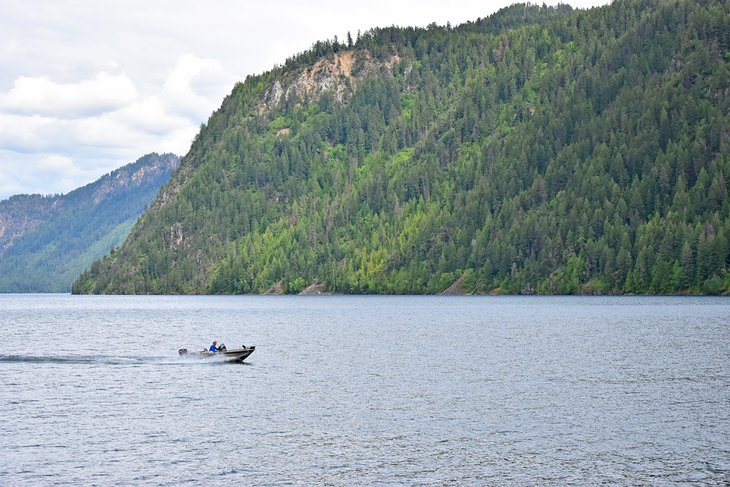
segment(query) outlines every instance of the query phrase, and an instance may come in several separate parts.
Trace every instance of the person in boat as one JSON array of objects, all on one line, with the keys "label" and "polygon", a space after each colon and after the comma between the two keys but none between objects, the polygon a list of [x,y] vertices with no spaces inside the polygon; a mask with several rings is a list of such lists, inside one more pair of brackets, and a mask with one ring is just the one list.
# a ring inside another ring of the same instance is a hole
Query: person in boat
[{"label": "person in boat", "polygon": [[217,345],[217,341],[213,341],[213,342],[209,349],[209,352],[217,352],[218,350]]}]

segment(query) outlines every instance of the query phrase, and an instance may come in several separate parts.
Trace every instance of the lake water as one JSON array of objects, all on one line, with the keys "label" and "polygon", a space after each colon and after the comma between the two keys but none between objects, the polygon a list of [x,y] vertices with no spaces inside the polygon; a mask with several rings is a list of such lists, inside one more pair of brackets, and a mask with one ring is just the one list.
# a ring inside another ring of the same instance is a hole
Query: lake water
[{"label": "lake water", "polygon": [[[730,480],[730,300],[724,298],[428,297],[157,297],[39,295],[0,295],[0,485],[221,485],[235,483],[251,485],[456,485],[727,484]],[[206,348],[214,338],[232,347],[256,344],[257,350],[243,365],[180,360],[177,348]]]}]

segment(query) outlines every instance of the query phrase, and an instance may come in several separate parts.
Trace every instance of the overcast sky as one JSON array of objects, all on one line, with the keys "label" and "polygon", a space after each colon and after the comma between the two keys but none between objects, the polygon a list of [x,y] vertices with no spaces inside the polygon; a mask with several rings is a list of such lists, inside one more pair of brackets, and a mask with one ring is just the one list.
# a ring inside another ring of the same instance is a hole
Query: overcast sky
[{"label": "overcast sky", "polygon": [[[163,0],[88,1],[66,0],[0,0],[0,200],[19,193],[66,193],[150,152],[172,152],[184,156],[200,125],[217,109],[236,81],[267,70],[311,46],[316,41],[338,37],[343,41],[347,34],[382,26],[425,26],[432,22],[455,25],[489,15],[513,1],[372,0],[355,3],[331,0],[207,1]],[[572,0],[565,2],[579,9],[604,4],[609,0]]]}]

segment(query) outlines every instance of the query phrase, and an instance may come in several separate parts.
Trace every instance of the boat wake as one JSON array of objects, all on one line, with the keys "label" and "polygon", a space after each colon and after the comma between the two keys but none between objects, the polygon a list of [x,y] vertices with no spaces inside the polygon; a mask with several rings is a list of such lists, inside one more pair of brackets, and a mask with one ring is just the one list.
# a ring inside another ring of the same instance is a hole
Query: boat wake
[{"label": "boat wake", "polygon": [[203,364],[218,364],[227,363],[222,360],[196,361],[192,361],[178,356],[172,357],[150,356],[121,356],[99,355],[76,355],[72,354],[64,355],[6,355],[0,354],[0,364],[4,363],[31,364],[58,364],[97,365],[176,365],[196,363]]},{"label": "boat wake", "polygon": [[70,354],[68,355],[0,355],[0,363],[24,363],[47,364],[94,364],[121,365],[177,363],[178,364],[182,362],[176,358],[154,357],[126,356],[88,355],[76,355]]}]

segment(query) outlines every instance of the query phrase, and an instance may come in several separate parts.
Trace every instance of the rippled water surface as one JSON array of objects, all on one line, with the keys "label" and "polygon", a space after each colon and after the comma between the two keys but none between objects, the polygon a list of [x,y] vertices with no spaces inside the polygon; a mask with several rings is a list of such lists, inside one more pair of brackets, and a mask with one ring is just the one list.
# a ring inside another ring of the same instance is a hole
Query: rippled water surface
[{"label": "rippled water surface", "polygon": [[[718,298],[318,297],[83,297],[61,295],[0,295],[0,485],[162,485],[243,483],[249,485],[304,484],[349,485],[455,485],[720,484],[730,482],[730,300]],[[180,360],[176,349],[206,347],[214,338],[232,346],[257,345],[256,351],[243,365]]]}]

